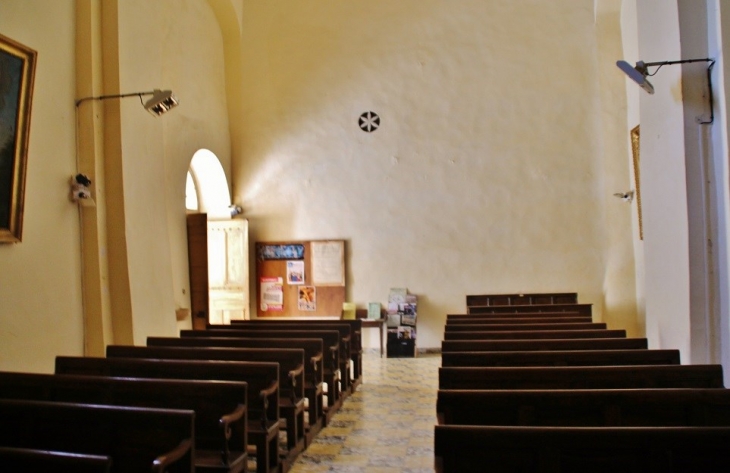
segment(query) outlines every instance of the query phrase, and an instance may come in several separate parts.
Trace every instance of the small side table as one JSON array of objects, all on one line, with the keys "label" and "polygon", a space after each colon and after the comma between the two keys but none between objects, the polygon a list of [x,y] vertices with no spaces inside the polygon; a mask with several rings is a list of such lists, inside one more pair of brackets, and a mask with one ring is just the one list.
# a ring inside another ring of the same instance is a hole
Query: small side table
[{"label": "small side table", "polygon": [[380,355],[382,359],[384,352],[384,341],[383,343],[384,335],[384,328],[386,320],[387,319],[383,318],[379,319],[362,319],[362,328],[379,328],[380,342]]}]

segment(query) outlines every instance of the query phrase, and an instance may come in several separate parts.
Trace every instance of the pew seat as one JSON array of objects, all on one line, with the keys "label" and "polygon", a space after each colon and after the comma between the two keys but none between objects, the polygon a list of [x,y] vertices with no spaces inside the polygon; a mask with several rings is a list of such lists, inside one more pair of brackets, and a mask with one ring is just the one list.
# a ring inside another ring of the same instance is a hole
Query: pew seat
[{"label": "pew seat", "polygon": [[434,442],[435,471],[439,473],[455,472],[466,473],[513,473],[517,472],[544,473],[667,473],[725,472],[730,466],[730,427],[515,427],[493,426],[436,425]]},{"label": "pew seat", "polygon": [[26,448],[0,447],[0,463],[4,471],[28,473],[47,473],[53,471],[81,473],[111,473],[111,457],[104,455],[95,455]]}]

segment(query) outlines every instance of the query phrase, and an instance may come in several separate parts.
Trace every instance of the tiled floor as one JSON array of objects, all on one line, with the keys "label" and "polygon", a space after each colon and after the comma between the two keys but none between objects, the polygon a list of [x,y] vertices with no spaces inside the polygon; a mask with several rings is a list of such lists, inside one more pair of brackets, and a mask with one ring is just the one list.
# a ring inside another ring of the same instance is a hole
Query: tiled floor
[{"label": "tiled floor", "polygon": [[381,358],[374,354],[365,354],[363,365],[363,383],[354,394],[350,396],[328,426],[321,431],[313,443],[299,457],[289,473],[316,473],[329,472],[352,473],[433,473],[433,436],[435,422],[435,407],[438,378],[439,355],[424,355],[417,358]]}]

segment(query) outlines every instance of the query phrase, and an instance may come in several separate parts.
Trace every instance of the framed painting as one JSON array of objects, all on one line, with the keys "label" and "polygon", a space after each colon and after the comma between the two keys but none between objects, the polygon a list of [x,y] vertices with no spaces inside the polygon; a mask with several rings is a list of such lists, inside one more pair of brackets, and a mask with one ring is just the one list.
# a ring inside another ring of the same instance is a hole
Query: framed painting
[{"label": "framed painting", "polygon": [[638,125],[630,131],[633,162],[633,166],[635,183],[635,196],[637,204],[639,231],[640,240],[643,240],[643,226],[641,201],[640,182],[640,126]]},{"label": "framed painting", "polygon": [[14,243],[22,241],[23,211],[31,109],[37,52],[15,41],[0,34],[0,243]]}]

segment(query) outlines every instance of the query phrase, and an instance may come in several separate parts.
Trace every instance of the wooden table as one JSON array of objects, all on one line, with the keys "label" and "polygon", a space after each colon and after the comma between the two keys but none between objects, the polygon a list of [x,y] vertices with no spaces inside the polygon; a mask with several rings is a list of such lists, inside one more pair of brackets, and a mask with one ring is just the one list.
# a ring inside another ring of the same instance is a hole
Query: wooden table
[{"label": "wooden table", "polygon": [[385,318],[377,319],[368,319],[362,318],[362,328],[379,328],[380,342],[380,354],[382,358],[384,354],[384,345],[383,341],[384,337],[384,328],[386,320]]}]

